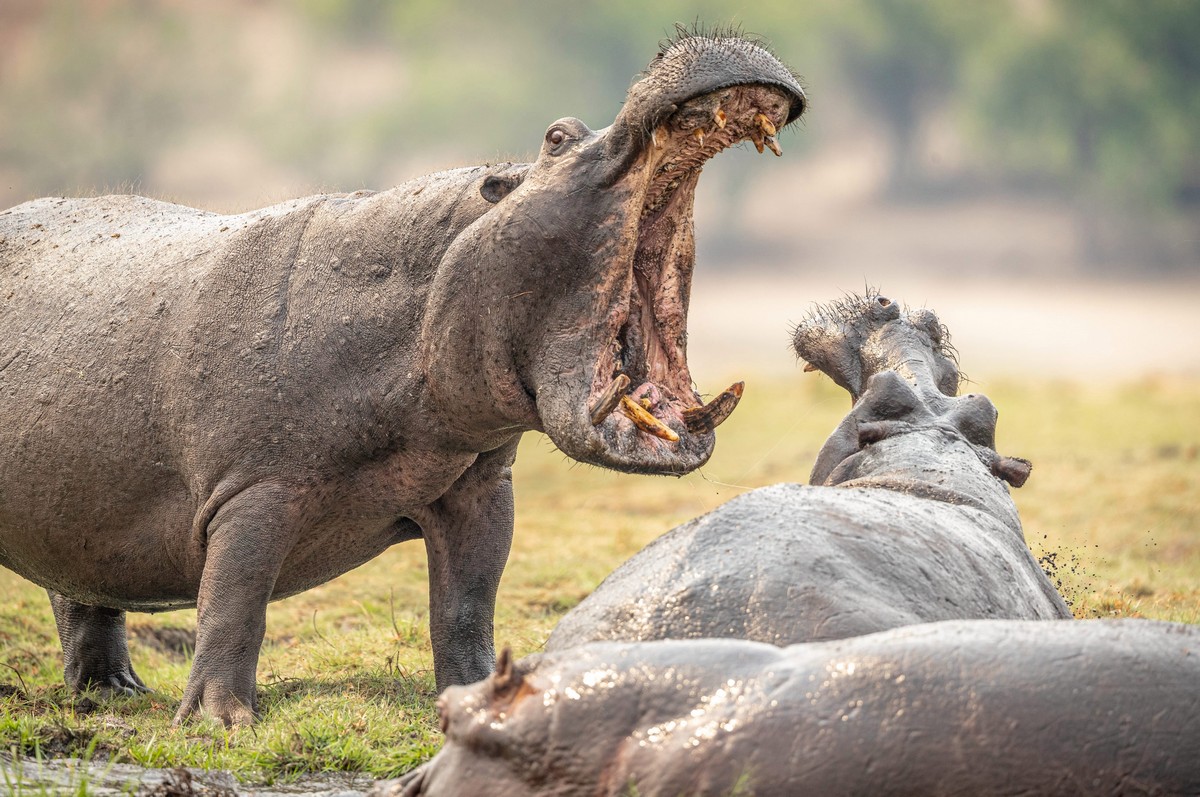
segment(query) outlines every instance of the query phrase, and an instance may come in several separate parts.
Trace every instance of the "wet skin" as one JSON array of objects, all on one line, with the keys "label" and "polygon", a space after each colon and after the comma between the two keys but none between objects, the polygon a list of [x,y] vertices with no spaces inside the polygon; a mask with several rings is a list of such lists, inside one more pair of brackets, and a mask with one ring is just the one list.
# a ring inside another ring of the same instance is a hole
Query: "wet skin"
[{"label": "wet skin", "polygon": [[594,643],[505,665],[483,683],[446,690],[438,703],[447,743],[431,762],[398,781],[377,783],[375,797],[487,794],[497,797],[660,795],[787,797],[808,794],[1014,795],[1200,794],[1200,688],[1200,628],[1143,620],[1056,622],[982,620],[931,623],[846,639],[781,647],[740,640],[675,640],[634,643]]}]

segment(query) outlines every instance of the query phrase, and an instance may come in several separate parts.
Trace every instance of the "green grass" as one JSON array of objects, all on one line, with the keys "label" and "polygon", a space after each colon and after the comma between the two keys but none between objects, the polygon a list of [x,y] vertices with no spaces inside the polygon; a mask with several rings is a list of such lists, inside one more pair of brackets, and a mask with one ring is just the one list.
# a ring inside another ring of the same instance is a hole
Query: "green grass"
[{"label": "green grass", "polygon": [[[185,683],[190,660],[176,649],[182,636],[161,630],[192,627],[194,611],[129,616],[134,667],[157,692],[129,700],[70,695],[61,684],[61,657],[45,592],[5,570],[0,575],[0,748],[29,755],[98,757],[153,766],[182,765],[230,770],[246,781],[279,782],[316,772],[365,771],[380,777],[394,776],[429,758],[440,745],[426,619],[426,569],[421,544],[409,542],[327,585],[271,606],[258,676],[263,720],[256,727],[229,732],[210,720],[174,728],[169,724]],[[1098,390],[1050,382],[1001,382],[970,387],[988,393],[1001,409],[1000,452],[1028,458],[1036,466],[1028,485],[1015,492],[1031,547],[1046,559],[1078,616],[1138,616],[1200,623],[1200,382],[1151,380]],[[500,589],[496,639],[520,656],[537,650],[563,612],[575,605],[611,570],[662,532],[747,490],[780,481],[804,481],[822,441],[848,408],[848,397],[820,376],[798,374],[787,380],[750,380],[742,406],[720,431],[717,453],[702,472],[680,479],[625,476],[571,463],[540,436],[527,436],[516,468],[517,528],[511,559]]]}]

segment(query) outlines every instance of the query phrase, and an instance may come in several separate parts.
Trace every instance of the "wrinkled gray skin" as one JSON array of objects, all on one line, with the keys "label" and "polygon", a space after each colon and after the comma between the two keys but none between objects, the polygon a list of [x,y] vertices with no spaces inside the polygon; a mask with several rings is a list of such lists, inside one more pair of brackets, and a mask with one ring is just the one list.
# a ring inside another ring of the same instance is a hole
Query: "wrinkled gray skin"
[{"label": "wrinkled gray skin", "polygon": [[819,454],[810,487],[785,483],[751,491],[663,535],[622,565],[560,622],[545,646],[551,652],[592,641],[732,637],[783,645],[848,637],[934,620],[983,618],[1068,619],[1071,613],[1027,548],[1014,504],[999,473],[1011,473],[1022,482],[1029,464],[994,453],[995,407],[981,394],[955,397],[959,375],[941,325],[930,310],[902,313],[897,303],[872,295],[821,308],[796,329],[797,352],[850,390],[856,403]]},{"label": "wrinkled gray skin", "polygon": [[[497,585],[510,547],[513,509],[510,468],[521,432],[542,429],[562,451],[582,461],[632,472],[679,474],[701,465],[712,452],[714,434],[687,432],[681,413],[700,404],[685,359],[686,308],[693,263],[692,198],[703,160],[744,137],[762,137],[760,113],[780,127],[800,116],[805,98],[793,74],[760,46],[740,39],[687,36],[669,44],[632,89],[614,125],[595,133],[575,118],[553,123],[533,164],[476,167],[434,174],[385,192],[310,197],[230,217],[133,196],[35,200],[0,214],[0,522],[0,563],[50,590],[64,652],[67,684],[130,692],[145,689],[129,664],[123,612],[199,607],[195,660],[176,720],[203,708],[230,724],[251,722],[255,706],[255,672],[268,602],[321,584],[404,540],[423,539],[429,557],[432,642],[438,688],[486,677],[494,662],[492,620]],[[675,444],[644,434],[619,412],[591,423],[589,405],[619,371],[657,401],[650,410],[681,436]],[[727,127],[715,131],[716,107],[727,110]],[[705,145],[693,133],[713,127]]]},{"label": "wrinkled gray skin", "polygon": [[1200,794],[1200,628],[1138,619],[1051,624],[1026,621],[951,621],[906,627],[861,637],[782,648],[739,640],[677,640],[637,643],[598,643],[528,658],[472,687],[452,687],[438,701],[447,742],[435,758],[400,781],[378,783],[374,795],[598,796],[602,795],[791,797],[795,795],[1001,795]]}]

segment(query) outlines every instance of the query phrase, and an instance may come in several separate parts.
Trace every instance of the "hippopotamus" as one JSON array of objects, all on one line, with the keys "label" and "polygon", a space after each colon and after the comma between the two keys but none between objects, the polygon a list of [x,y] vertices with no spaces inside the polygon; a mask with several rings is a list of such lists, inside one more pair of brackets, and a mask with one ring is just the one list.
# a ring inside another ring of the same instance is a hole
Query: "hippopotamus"
[{"label": "hippopotamus", "polygon": [[898,302],[873,294],[817,307],[794,331],[797,354],[849,391],[854,405],[820,451],[808,485],[781,484],[753,490],[663,535],[618,568],[594,592],[563,617],[546,644],[546,650],[561,650],[589,641],[732,637],[781,645],[854,636],[910,624],[955,618],[1063,619],[1072,613],[1030,552],[1007,483],[1022,485],[1031,468],[1026,461],[996,454],[994,437],[998,411],[979,393],[956,396],[960,375],[947,330],[930,309],[902,310]]},{"label": "hippopotamus", "polygon": [[998,620],[957,620],[910,626],[847,639],[779,647],[744,640],[720,639],[593,643],[512,663],[501,656],[496,673],[476,685],[447,689],[437,703],[446,744],[431,761],[399,780],[377,783],[375,797],[487,794],[494,796],[657,795],[786,797],[808,794],[1017,795],[1200,794],[1200,627],[1148,620],[1086,620],[1070,623]]},{"label": "hippopotamus", "polygon": [[537,429],[578,461],[638,474],[683,474],[705,463],[714,448],[714,428],[732,409],[727,400],[704,403],[693,387],[685,349],[687,307],[694,264],[693,196],[703,163],[744,139],[779,152],[778,131],[801,116],[806,100],[796,75],[761,44],[732,34],[696,34],[666,41],[609,127],[595,132],[573,117],[549,125],[534,163],[475,166],[427,175],[387,191],[313,196],[238,215],[222,215],[134,196],[38,199],[0,213],[0,496],[0,563],[49,590],[63,647],[66,683],[126,692],[146,689],[128,662],[124,612],[198,607],[195,658],[175,721],[202,709],[230,724],[254,720],[256,667],[269,602],[321,584],[405,540],[423,540],[429,561],[431,639],[437,687],[485,678],[494,663],[492,612],[513,529],[511,467],[521,433]]}]

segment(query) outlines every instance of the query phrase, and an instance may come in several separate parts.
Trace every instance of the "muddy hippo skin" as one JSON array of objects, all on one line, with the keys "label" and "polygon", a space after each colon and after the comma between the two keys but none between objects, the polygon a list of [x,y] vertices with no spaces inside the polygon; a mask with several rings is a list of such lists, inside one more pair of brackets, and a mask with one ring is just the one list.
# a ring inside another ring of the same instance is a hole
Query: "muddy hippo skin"
[{"label": "muddy hippo skin", "polygon": [[930,310],[902,313],[898,304],[877,295],[821,307],[796,329],[797,352],[850,390],[856,404],[820,452],[810,487],[785,483],[749,492],[663,535],[622,565],[558,624],[545,649],[560,650],[591,641],[732,637],[781,644],[848,637],[933,620],[982,618],[1051,619],[1071,617],[1068,608],[1027,548],[1014,504],[1001,477],[1023,482],[1029,463],[1001,457],[994,452],[995,407],[982,395],[955,396],[959,375],[945,331]]},{"label": "muddy hippo skin", "polygon": [[251,721],[266,603],[323,583],[404,540],[423,539],[428,553],[431,595],[430,628],[438,687],[479,680],[493,668],[493,602],[513,530],[510,464],[521,432],[540,429],[575,459],[628,472],[681,474],[707,461],[727,401],[703,408],[685,358],[686,311],[694,258],[692,202],[701,166],[709,156],[743,139],[778,150],[774,132],[801,115],[805,98],[793,74],[759,44],[735,38],[686,35],[664,45],[609,128],[595,132],[571,117],[550,125],[535,163],[468,168],[430,175],[381,193],[315,196],[240,215],[224,216],[132,196],[35,200],[0,214],[0,555],[0,563],[50,590],[71,685],[140,691],[125,645],[124,611],[199,607],[195,660],[177,720],[202,707],[228,722]]},{"label": "muddy hippo skin", "polygon": [[376,795],[663,795],[771,796],[866,794],[959,795],[1200,794],[1200,628],[1178,624],[1133,620],[1056,623],[975,620],[922,624],[849,639],[780,648],[741,640],[674,640],[639,643],[598,643],[526,659],[473,686],[448,689],[438,701],[446,745],[432,761],[398,782],[380,783]]}]

